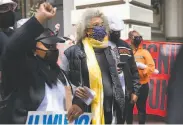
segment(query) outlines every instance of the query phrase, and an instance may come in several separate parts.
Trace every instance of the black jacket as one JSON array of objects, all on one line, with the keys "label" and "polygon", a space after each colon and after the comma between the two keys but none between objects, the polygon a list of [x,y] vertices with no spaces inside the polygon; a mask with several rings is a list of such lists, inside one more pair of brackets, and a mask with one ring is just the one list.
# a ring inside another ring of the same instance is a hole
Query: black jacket
[{"label": "black jacket", "polygon": [[134,56],[133,52],[131,48],[125,41],[121,40],[120,40],[116,42],[116,46],[118,47],[118,51],[120,55],[120,60],[123,64],[124,62],[123,70],[125,77],[125,81],[127,88],[127,92],[130,94],[132,92],[138,96],[139,95],[139,91],[141,87],[141,84],[139,82],[139,75],[138,71],[134,57]]},{"label": "black jacket", "polygon": [[[4,49],[2,57],[3,77],[3,83],[4,97],[8,96],[13,90],[11,98],[11,102],[9,106],[8,105],[10,111],[6,114],[7,116],[3,119],[9,119],[5,123],[12,124],[24,124],[28,115],[28,111],[36,111],[43,99],[45,95],[45,83],[51,84],[50,76],[58,71],[57,68],[52,68],[48,69],[48,65],[41,59],[34,55],[32,51],[36,48],[36,43],[35,39],[45,30],[35,17],[33,17],[25,24],[21,28],[17,29],[7,42],[7,44]],[[62,70],[59,75],[63,74]],[[62,79],[58,78],[64,83]],[[1,123],[2,118],[0,118]]]},{"label": "black jacket", "polygon": [[7,29],[2,29],[3,32],[9,37],[13,34],[14,30],[10,28],[5,28]]},{"label": "black jacket", "polygon": [[3,49],[5,45],[8,40],[8,36],[0,29],[0,72],[2,70],[1,67],[2,67],[1,64],[1,57],[3,50]]},{"label": "black jacket", "polygon": [[2,100],[1,96],[2,92],[2,87],[1,86],[2,86],[1,82],[2,78],[1,80],[2,76],[1,75],[2,67],[2,58],[1,60],[2,56],[3,49],[4,47],[7,40],[8,42],[8,37],[7,36],[3,31],[2,32],[0,28],[0,101]]},{"label": "black jacket", "polygon": [[183,124],[183,100],[182,96],[183,92],[183,64],[183,47],[181,47],[178,54],[177,53],[176,61],[175,61],[173,66],[171,70],[171,74],[168,85],[168,91],[167,112],[167,123],[170,124]]},{"label": "black jacket", "polygon": [[[69,64],[69,70],[68,74],[69,78],[74,85],[76,86],[80,86],[81,84],[90,88],[89,78],[89,74],[87,64],[87,58],[85,53],[84,48],[82,43],[79,43],[79,44],[69,47],[64,53],[68,60]],[[123,114],[124,106],[124,94],[121,92],[123,91],[119,79],[116,67],[116,64],[111,52],[110,48],[106,48],[104,51],[108,62],[109,64],[109,69],[112,81],[113,87],[113,91],[114,103],[117,111],[121,113],[120,114]],[[86,106],[84,102],[80,104],[84,107],[85,112],[89,112],[91,111],[91,107],[90,106]],[[75,102],[81,99],[77,98],[73,100],[73,103],[77,103]],[[118,117],[122,118],[122,115],[121,115]]]}]

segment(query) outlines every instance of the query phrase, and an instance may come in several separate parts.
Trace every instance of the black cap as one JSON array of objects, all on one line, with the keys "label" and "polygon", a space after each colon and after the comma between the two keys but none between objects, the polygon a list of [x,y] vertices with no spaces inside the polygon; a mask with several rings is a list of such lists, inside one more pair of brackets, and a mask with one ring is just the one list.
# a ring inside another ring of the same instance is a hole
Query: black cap
[{"label": "black cap", "polygon": [[65,39],[62,38],[55,35],[55,33],[51,30],[47,28],[44,30],[44,32],[35,40],[39,42],[39,41],[46,44],[50,44],[63,43],[65,42]]}]

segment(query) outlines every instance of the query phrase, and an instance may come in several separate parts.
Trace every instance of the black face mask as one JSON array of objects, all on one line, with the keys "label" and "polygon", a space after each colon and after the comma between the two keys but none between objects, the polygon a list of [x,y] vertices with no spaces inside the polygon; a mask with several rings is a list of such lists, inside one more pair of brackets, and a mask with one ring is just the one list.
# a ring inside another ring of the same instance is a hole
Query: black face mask
[{"label": "black face mask", "polygon": [[13,11],[9,11],[5,13],[0,13],[0,28],[8,28],[14,26],[15,22],[15,15]]},{"label": "black face mask", "polygon": [[120,38],[120,31],[112,31],[112,33],[110,33],[110,40],[113,42],[117,42]]},{"label": "black face mask", "polygon": [[142,39],[142,36],[135,36],[133,40],[133,45],[134,43],[135,48],[138,48],[141,43]]},{"label": "black face mask", "polygon": [[39,48],[36,49],[46,52],[46,54],[44,58],[45,61],[49,64],[53,66],[55,66],[57,63],[58,58],[59,54],[59,50],[58,49],[52,50],[43,50]]}]

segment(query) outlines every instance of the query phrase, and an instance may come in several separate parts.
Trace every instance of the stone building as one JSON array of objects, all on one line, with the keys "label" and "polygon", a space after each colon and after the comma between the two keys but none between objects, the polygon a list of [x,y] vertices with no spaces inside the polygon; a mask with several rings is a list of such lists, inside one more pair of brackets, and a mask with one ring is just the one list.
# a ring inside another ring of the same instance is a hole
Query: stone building
[{"label": "stone building", "polygon": [[[53,29],[56,23],[61,23],[61,28],[60,35],[66,36],[74,33],[74,26],[80,18],[80,16],[85,8],[91,7],[92,8],[98,8],[102,10],[106,15],[116,15],[125,22],[124,29],[121,33],[122,38],[125,39],[128,37],[128,32],[133,29],[139,31],[144,38],[146,40],[169,41],[183,41],[183,0],[46,0],[48,1],[58,8],[58,13],[54,20],[49,21],[44,25]],[[22,17],[26,17],[29,10],[32,5],[39,1],[37,0],[18,0],[20,5],[17,13],[20,13],[21,13]]]}]

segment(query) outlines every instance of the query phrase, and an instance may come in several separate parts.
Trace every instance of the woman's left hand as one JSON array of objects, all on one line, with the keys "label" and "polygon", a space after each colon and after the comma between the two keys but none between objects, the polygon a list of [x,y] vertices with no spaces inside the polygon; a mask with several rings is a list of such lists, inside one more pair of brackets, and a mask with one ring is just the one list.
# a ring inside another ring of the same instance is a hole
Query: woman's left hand
[{"label": "woman's left hand", "polygon": [[78,87],[77,89],[76,87],[75,96],[76,96],[82,99],[88,99],[89,97],[87,90],[83,87]]}]

